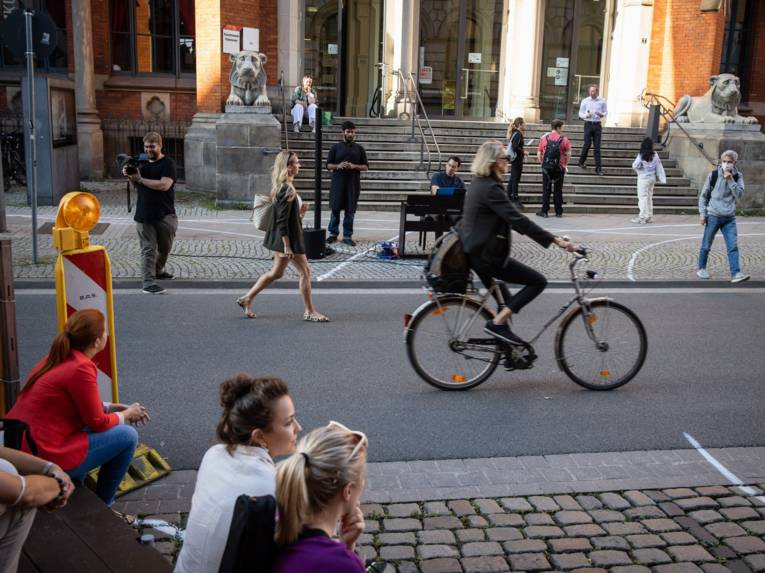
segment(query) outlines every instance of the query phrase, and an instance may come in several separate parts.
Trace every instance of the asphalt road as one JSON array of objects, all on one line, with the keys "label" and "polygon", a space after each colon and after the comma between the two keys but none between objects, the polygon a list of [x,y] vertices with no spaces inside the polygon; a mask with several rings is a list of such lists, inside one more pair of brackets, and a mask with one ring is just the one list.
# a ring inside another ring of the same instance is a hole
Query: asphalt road
[{"label": "asphalt road", "polygon": [[[584,452],[688,448],[682,432],[688,432],[706,447],[765,446],[765,356],[762,343],[765,320],[764,289],[735,289],[719,291],[628,291],[612,295],[638,312],[648,330],[649,354],[642,372],[625,387],[611,392],[593,392],[578,387],[556,368],[552,354],[552,328],[536,344],[539,359],[534,369],[517,374],[499,369],[488,382],[468,392],[449,393],[435,390],[417,378],[407,360],[402,339],[402,316],[426,300],[422,293],[387,291],[359,293],[344,291],[315,292],[317,307],[335,320],[327,325],[301,322],[302,306],[295,291],[264,292],[255,305],[257,320],[245,320],[234,303],[235,292],[174,290],[165,296],[147,296],[135,291],[119,291],[115,298],[117,352],[121,394],[124,402],[137,400],[148,405],[154,420],[141,431],[143,441],[159,449],[175,469],[196,468],[206,448],[214,442],[214,430],[219,414],[218,383],[237,371],[279,375],[288,381],[302,425],[309,429],[335,418],[370,435],[372,461],[455,458]],[[23,377],[44,354],[55,332],[55,309],[52,291],[16,291],[19,344]],[[516,319],[518,333],[529,335],[554,313],[568,295],[546,292]]]}]

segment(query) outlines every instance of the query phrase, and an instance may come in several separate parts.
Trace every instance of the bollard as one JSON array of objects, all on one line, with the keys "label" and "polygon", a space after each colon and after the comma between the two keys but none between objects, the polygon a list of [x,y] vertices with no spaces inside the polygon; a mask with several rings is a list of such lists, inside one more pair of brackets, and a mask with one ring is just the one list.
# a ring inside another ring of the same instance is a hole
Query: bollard
[{"label": "bollard", "polygon": [[15,296],[13,276],[11,239],[0,239],[0,287],[2,291],[0,295],[0,340],[0,409],[3,415],[13,406],[20,390],[20,385],[17,340]]}]

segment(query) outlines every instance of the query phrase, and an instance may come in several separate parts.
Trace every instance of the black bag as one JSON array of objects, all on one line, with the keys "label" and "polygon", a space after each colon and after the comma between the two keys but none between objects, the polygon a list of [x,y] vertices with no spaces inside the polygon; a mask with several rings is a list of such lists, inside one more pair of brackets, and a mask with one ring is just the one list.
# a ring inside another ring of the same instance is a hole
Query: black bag
[{"label": "black bag", "polygon": [[451,230],[438,239],[432,249],[424,268],[426,280],[436,293],[456,293],[465,294],[471,273],[467,257],[464,252],[462,242],[456,230]]},{"label": "black bag", "polygon": [[3,432],[3,438],[5,447],[18,450],[22,450],[23,443],[25,440],[32,454],[37,456],[37,446],[33,439],[28,425],[22,421],[14,419],[0,419],[0,428]]},{"label": "black bag", "polygon": [[545,137],[547,142],[544,155],[542,161],[542,170],[552,177],[556,177],[562,173],[563,171],[561,164],[561,144],[563,140],[563,136],[560,136],[556,141],[550,140],[549,135]]},{"label": "black bag", "polygon": [[219,570],[219,573],[270,573],[276,553],[276,545],[274,540],[275,528],[276,505],[275,498],[271,495],[254,498],[243,494],[238,497],[235,504],[230,530]]}]

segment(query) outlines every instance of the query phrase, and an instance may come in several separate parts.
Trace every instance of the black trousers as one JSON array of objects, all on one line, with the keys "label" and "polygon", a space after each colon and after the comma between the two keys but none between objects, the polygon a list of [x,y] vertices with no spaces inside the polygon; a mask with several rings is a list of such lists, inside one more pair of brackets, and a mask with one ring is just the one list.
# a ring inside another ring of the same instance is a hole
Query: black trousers
[{"label": "black trousers", "polygon": [[519,185],[523,169],[523,160],[517,157],[516,160],[511,163],[511,168],[510,177],[508,183],[508,196],[511,201],[520,202],[518,193]]},{"label": "black trousers", "polygon": [[562,191],[564,178],[564,174],[562,173],[554,178],[550,177],[546,171],[543,171],[543,189],[542,206],[541,211],[546,214],[549,210],[550,204],[550,196],[552,192],[554,208],[556,215],[562,215],[563,211],[563,204]]},{"label": "black trousers", "polygon": [[523,285],[523,288],[513,296],[504,285],[499,285],[504,299],[496,302],[511,309],[514,314],[518,312],[546,289],[547,279],[537,271],[512,258],[508,258],[504,265],[499,267],[490,265],[481,260],[479,256],[469,255],[469,262],[471,267],[476,273],[486,288],[491,287],[494,278],[513,284]]},{"label": "black trousers", "polygon": [[579,164],[584,164],[587,158],[591,145],[594,146],[594,153],[596,170],[601,170],[601,142],[602,126],[600,122],[585,121],[584,126],[584,144],[581,150],[579,161]]}]

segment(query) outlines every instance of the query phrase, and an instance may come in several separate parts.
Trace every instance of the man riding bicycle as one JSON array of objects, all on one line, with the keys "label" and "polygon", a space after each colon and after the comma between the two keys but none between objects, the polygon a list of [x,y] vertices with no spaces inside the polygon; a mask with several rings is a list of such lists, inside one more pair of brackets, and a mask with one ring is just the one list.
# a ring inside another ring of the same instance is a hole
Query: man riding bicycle
[{"label": "man riding bicycle", "polygon": [[511,230],[527,236],[546,248],[552,243],[569,252],[579,250],[580,246],[546,231],[524,216],[513,206],[504,190],[502,179],[507,173],[509,162],[505,146],[500,141],[492,140],[481,145],[471,165],[471,171],[474,177],[466,194],[462,219],[457,228],[470,265],[488,289],[496,278],[509,283],[523,285],[522,289],[512,296],[504,285],[500,285],[504,301],[498,301],[500,309],[494,319],[487,321],[483,331],[512,345],[525,345],[524,341],[513,333],[509,325],[512,315],[518,312],[545,289],[547,281],[541,273],[510,257]]}]

